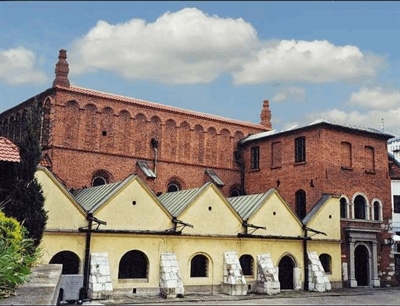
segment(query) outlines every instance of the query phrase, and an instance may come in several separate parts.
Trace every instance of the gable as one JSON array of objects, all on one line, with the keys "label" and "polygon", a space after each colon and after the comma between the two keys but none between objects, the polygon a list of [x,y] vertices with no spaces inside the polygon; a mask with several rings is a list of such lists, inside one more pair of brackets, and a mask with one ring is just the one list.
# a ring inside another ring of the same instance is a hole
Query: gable
[{"label": "gable", "polygon": [[277,191],[273,191],[264,201],[260,206],[248,220],[248,223],[253,225],[266,227],[266,230],[259,229],[256,233],[258,235],[270,235],[295,237],[304,235],[301,222],[299,220],[284,200],[279,195]]},{"label": "gable", "polygon": [[39,167],[35,175],[42,188],[45,199],[44,208],[48,213],[48,219],[47,221],[46,230],[71,230],[75,231],[80,227],[87,225],[86,214],[82,207],[76,202],[72,196],[55,178],[48,170],[42,167]]},{"label": "gable", "polygon": [[101,229],[111,230],[133,230],[138,231],[142,230],[159,231],[164,231],[173,227],[172,218],[166,210],[162,206],[158,200],[137,176],[128,181],[111,197],[101,205],[101,207],[94,211],[94,216],[103,221],[107,222],[107,225],[101,227]]},{"label": "gable", "polygon": [[185,228],[184,233],[187,234],[212,235],[236,235],[243,231],[242,222],[240,218],[220,192],[213,184],[209,184],[209,186],[202,191],[178,217],[182,221],[190,224],[194,226],[193,228]]},{"label": "gable", "polygon": [[329,196],[314,213],[309,219],[307,218],[306,226],[315,230],[323,232],[327,234],[326,236],[322,235],[317,235],[313,236],[312,240],[325,239],[340,239],[340,206],[339,197]]}]

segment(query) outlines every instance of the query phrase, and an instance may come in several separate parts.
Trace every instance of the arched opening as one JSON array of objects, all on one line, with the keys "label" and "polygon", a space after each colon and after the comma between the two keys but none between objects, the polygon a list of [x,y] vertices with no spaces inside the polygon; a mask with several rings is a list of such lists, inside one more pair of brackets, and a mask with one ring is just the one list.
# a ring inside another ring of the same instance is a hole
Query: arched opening
[{"label": "arched opening", "polygon": [[124,254],[119,263],[118,279],[144,278],[147,278],[148,272],[148,259],[146,255],[142,252],[137,250],[133,250]]},{"label": "arched opening", "polygon": [[207,277],[208,275],[208,260],[206,256],[200,254],[193,257],[191,261],[190,277]]},{"label": "arched opening", "polygon": [[297,215],[300,219],[301,221],[306,215],[306,192],[303,190],[298,190],[295,195],[296,203],[296,213]]},{"label": "arched opening", "polygon": [[110,182],[110,177],[108,173],[104,170],[99,170],[95,172],[92,177],[92,187],[98,186],[102,185],[107,184]]},{"label": "arched opening", "polygon": [[328,254],[322,253],[319,257],[321,264],[324,269],[325,273],[331,273],[332,271],[332,260],[330,255]]},{"label": "arched opening", "polygon": [[369,253],[367,247],[363,245],[358,245],[355,249],[354,253],[355,273],[355,278],[357,282],[357,286],[368,286],[369,284]]},{"label": "arched opening", "polygon": [[366,219],[366,201],[364,197],[360,195],[358,195],[354,200],[354,215],[355,219]]},{"label": "arched opening", "polygon": [[340,197],[340,216],[341,218],[345,218],[349,217],[347,215],[347,202],[346,198],[342,197],[341,199]]},{"label": "arched opening", "polygon": [[252,256],[250,255],[244,254],[246,255],[242,255],[239,259],[243,274],[246,276],[253,276],[254,264],[254,260]]},{"label": "arched opening", "polygon": [[380,221],[381,219],[380,207],[380,203],[377,201],[376,200],[373,204],[373,212],[374,220],[376,221]]},{"label": "arched opening", "polygon": [[49,263],[52,264],[61,264],[63,265],[62,270],[62,274],[79,274],[79,265],[80,261],[79,256],[74,253],[75,252],[67,251],[61,251],[53,256],[50,261]]},{"label": "arched opening", "polygon": [[293,277],[294,275],[293,271],[294,267],[294,263],[291,257],[287,256],[284,256],[280,261],[278,267],[279,265],[279,276],[280,288],[283,289],[294,289],[294,282]]},{"label": "arched opening", "polygon": [[174,180],[169,183],[168,184],[167,188],[167,192],[175,192],[181,190],[181,186],[179,182],[175,180]]}]

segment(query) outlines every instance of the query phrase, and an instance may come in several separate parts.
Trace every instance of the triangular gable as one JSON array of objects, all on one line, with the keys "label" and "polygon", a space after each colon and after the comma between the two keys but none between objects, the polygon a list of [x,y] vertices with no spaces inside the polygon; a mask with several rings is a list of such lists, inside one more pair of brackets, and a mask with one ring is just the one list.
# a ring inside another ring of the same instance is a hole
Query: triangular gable
[{"label": "triangular gable", "polygon": [[[108,224],[100,226],[100,229],[107,230],[145,231],[164,231],[173,228],[172,217],[166,209],[162,205],[158,199],[143,181],[137,175],[132,175],[120,183],[110,184],[111,185],[108,193],[102,194],[102,200],[96,202],[97,204],[91,208],[90,212],[98,219],[106,222]],[[91,188],[91,192],[96,192],[95,188]],[[96,190],[104,191],[99,189]]]},{"label": "triangular gable", "polygon": [[339,197],[330,195],[323,195],[321,198],[313,208],[307,215],[303,220],[303,222],[307,227],[317,231],[322,232],[326,234],[326,236],[321,234],[317,235],[313,235],[313,240],[322,239],[340,239],[340,208]]},{"label": "triangular gable", "polygon": [[186,200],[184,207],[176,218],[186,223],[193,225],[193,228],[185,229],[184,233],[204,235],[236,235],[242,231],[242,220],[226,199],[218,188],[213,183],[208,182],[196,191],[190,198]]},{"label": "triangular gable", "polygon": [[46,230],[71,230],[75,231],[80,227],[87,225],[86,216],[86,212],[66,189],[55,177],[50,171],[43,167],[38,167],[37,171],[35,175],[42,188],[45,199],[44,208],[48,213],[48,218],[46,228]]},{"label": "triangular gable", "polygon": [[266,231],[261,229],[256,232],[257,235],[294,237],[303,236],[304,232],[302,228],[302,223],[294,213],[288,204],[283,199],[276,189],[272,189],[261,195],[259,200],[253,204],[255,206],[248,215],[247,223],[257,226],[266,227]]}]

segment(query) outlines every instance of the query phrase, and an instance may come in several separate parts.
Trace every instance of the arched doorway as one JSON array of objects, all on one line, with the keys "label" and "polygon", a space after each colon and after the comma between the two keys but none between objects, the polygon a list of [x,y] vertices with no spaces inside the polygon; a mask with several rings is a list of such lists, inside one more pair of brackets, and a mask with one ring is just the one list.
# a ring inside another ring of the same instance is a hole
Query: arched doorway
[{"label": "arched doorway", "polygon": [[79,256],[74,253],[75,252],[67,251],[61,251],[53,256],[51,259],[49,263],[52,264],[61,264],[63,265],[62,270],[62,274],[79,274],[79,265],[80,261]]},{"label": "arched doorway", "polygon": [[280,260],[279,265],[279,276],[280,288],[283,289],[294,289],[293,272],[294,267],[294,263],[291,257],[287,256],[285,256]]},{"label": "arched doorway", "polygon": [[354,253],[355,273],[355,278],[357,282],[357,286],[368,286],[369,284],[369,253],[367,247],[363,245],[358,245],[355,249]]}]

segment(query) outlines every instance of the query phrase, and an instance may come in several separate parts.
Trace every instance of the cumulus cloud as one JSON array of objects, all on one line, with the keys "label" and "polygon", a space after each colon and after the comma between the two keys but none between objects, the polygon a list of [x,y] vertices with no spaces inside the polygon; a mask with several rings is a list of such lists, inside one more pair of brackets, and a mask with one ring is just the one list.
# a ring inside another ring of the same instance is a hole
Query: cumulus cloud
[{"label": "cumulus cloud", "polygon": [[384,89],[379,86],[372,88],[362,87],[358,92],[352,93],[348,102],[351,105],[356,105],[372,109],[389,109],[394,108],[400,106],[400,91],[392,89]]},{"label": "cumulus cloud", "polygon": [[345,111],[337,109],[332,109],[321,112],[316,112],[308,114],[305,118],[305,123],[309,123],[317,119],[326,119],[348,124],[357,125],[357,126],[374,128],[380,130],[384,127],[384,130],[395,135],[400,135],[400,106],[399,91],[388,89],[384,90],[380,87],[377,87],[370,89],[363,87],[357,92],[351,94],[347,104],[356,106],[358,108],[350,111]]},{"label": "cumulus cloud", "polygon": [[210,16],[195,8],[186,8],[176,12],[167,12],[153,22],[147,22],[141,19],[132,19],[124,23],[112,24],[101,20],[85,35],[75,40],[68,53],[71,74],[94,72],[98,70],[110,71],[130,80],[151,80],[171,84],[190,84],[211,82],[223,74],[231,74],[236,84],[254,84],[291,81],[319,83],[351,80],[375,76],[378,70],[385,65],[385,59],[375,55],[367,55],[355,46],[336,46],[327,41],[260,40],[253,26],[241,18],[235,19]]},{"label": "cumulus cloud", "polygon": [[243,64],[242,70],[233,74],[235,83],[240,84],[256,84],[265,82],[282,81],[292,81],[318,83],[341,81],[345,81],[376,76],[378,70],[384,66],[385,62],[384,58],[374,55],[368,55],[361,52],[357,47],[348,45],[344,46],[336,46],[327,41],[307,41],[283,40],[273,44],[269,44],[257,52],[257,56],[250,61]]},{"label": "cumulus cloud", "polygon": [[18,47],[5,50],[0,50],[0,79],[4,82],[10,85],[40,84],[45,84],[48,80],[44,72],[41,71],[35,66],[37,59],[35,55],[32,51],[27,49],[23,47]]},{"label": "cumulus cloud", "polygon": [[127,22],[113,25],[101,20],[84,36],[75,41],[69,55],[71,73],[83,73],[101,69],[114,72],[130,80],[141,79],[154,80],[171,84],[198,83],[211,82],[223,73],[237,69],[242,62],[247,59],[252,50],[259,44],[256,31],[250,24],[241,19],[221,18],[217,16],[209,16],[194,8],[186,8],[174,13],[168,12],[159,17],[154,23],[148,23],[140,19],[133,19]]},{"label": "cumulus cloud", "polygon": [[304,89],[299,87],[286,87],[288,88],[283,88],[277,92],[273,98],[272,97],[271,102],[276,103],[284,102],[285,101],[290,99],[294,101],[301,102],[303,102],[305,98],[306,93]]}]

